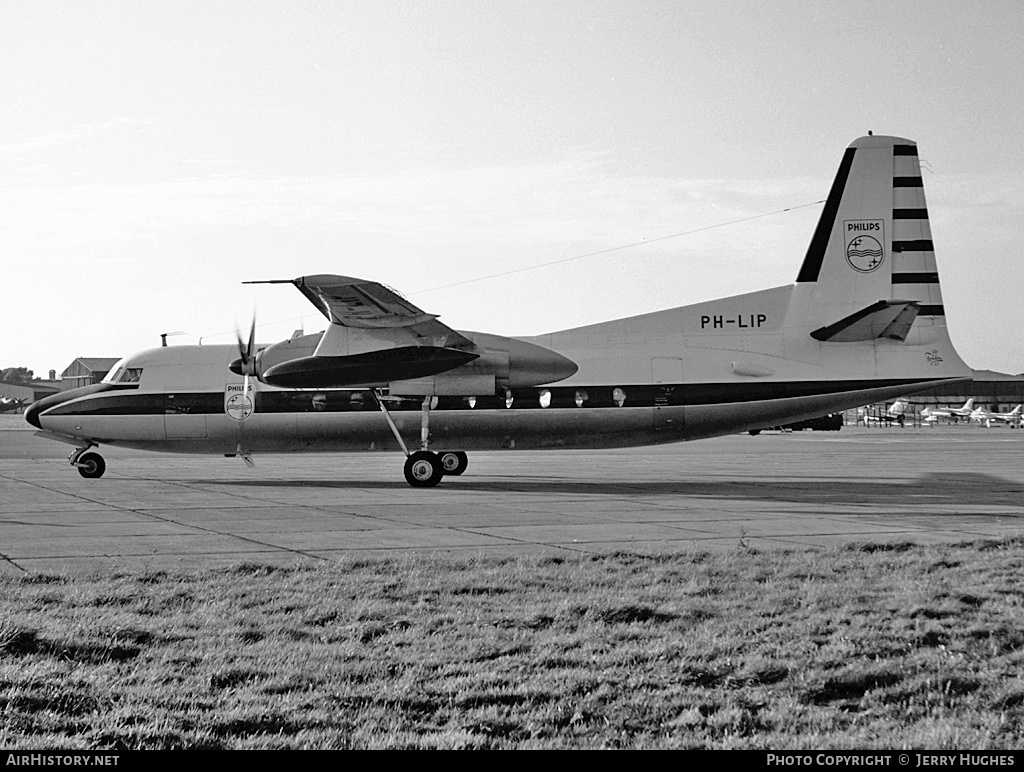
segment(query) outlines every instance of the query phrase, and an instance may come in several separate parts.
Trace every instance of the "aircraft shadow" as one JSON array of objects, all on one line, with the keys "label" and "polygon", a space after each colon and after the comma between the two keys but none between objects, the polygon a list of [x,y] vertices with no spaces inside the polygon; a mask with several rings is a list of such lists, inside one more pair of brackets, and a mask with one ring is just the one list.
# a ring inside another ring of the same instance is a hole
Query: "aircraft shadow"
[{"label": "aircraft shadow", "polygon": [[[662,497],[773,502],[812,503],[824,505],[866,504],[876,506],[914,504],[924,506],[930,502],[942,506],[957,504],[966,508],[1002,506],[1017,510],[1024,517],[1023,484],[988,474],[953,472],[934,472],[910,481],[827,480],[678,481],[648,481],[633,483],[618,481],[576,481],[564,478],[497,478],[475,479],[471,476],[444,479],[437,491],[455,493],[464,491],[477,492],[533,494],[577,494],[585,496],[655,498]],[[304,480],[194,480],[190,482],[214,486],[275,489],[288,488],[410,490],[404,480]],[[428,497],[433,492],[425,489],[422,494]],[[1017,513],[1005,512],[1001,516]]]}]

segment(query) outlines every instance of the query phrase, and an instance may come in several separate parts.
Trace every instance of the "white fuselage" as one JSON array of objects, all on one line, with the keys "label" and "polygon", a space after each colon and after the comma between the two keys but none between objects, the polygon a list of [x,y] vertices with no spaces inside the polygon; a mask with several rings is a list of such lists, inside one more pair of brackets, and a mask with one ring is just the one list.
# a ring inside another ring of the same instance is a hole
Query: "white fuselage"
[{"label": "white fuselage", "polygon": [[[496,394],[439,395],[431,398],[429,447],[461,450],[625,447],[696,439],[806,419],[928,388],[938,381],[970,374],[951,347],[935,355],[944,335],[930,339],[924,327],[924,342],[892,343],[893,355],[900,354],[899,368],[888,366],[885,343],[820,344],[792,320],[799,284],[525,339],[562,354],[579,365],[576,373],[563,381]],[[176,346],[149,350],[125,359],[110,375],[115,381],[36,413],[39,428],[54,438],[78,444],[92,443],[171,452],[231,454],[395,450],[399,448],[371,389],[281,389],[248,379],[249,395],[241,395],[247,380],[227,368],[238,352],[235,346]],[[413,447],[419,443],[423,397],[416,394],[387,404],[400,434]],[[390,396],[405,397],[396,383]],[[122,381],[126,371],[138,380]],[[915,347],[921,355],[907,357]]]}]

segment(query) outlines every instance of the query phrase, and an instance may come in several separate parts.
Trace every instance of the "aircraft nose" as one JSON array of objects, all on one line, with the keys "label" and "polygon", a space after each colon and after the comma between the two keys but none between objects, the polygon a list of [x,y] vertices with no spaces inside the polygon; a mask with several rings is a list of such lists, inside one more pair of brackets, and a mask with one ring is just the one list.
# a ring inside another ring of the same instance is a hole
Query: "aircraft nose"
[{"label": "aircraft nose", "polygon": [[24,419],[38,429],[43,429],[41,422],[42,413],[55,406],[80,397],[114,388],[111,384],[99,383],[72,389],[47,396],[31,404],[24,412]]},{"label": "aircraft nose", "polygon": [[24,412],[24,419],[38,429],[42,429],[39,417],[39,415],[42,410],[41,403],[42,399],[31,404]]},{"label": "aircraft nose", "polygon": [[73,392],[77,392],[81,389],[75,389],[64,392],[60,392],[48,396],[34,402],[24,411],[24,417],[26,421],[34,426],[38,429],[43,429],[41,422],[41,414],[50,408],[60,404],[70,399],[75,398]]}]

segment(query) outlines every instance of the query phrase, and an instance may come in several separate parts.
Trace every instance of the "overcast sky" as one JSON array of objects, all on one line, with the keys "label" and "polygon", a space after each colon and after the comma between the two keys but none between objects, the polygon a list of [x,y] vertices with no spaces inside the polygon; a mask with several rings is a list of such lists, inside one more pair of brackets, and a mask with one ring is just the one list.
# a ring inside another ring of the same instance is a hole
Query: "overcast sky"
[{"label": "overcast sky", "polygon": [[[323,327],[323,320],[293,287],[241,285],[242,281],[331,272],[383,281],[454,328],[509,334],[534,334],[793,282],[845,146],[869,130],[918,141],[947,315],[954,342],[970,366],[1024,372],[1024,272],[1020,269],[1023,208],[1024,2],[693,2],[689,0],[367,2],[31,2],[0,0],[0,366],[62,371],[77,356],[121,356],[159,344],[159,333],[185,331],[171,343],[228,343],[256,309],[263,343]],[[646,241],[653,242],[590,257],[571,258]]]}]

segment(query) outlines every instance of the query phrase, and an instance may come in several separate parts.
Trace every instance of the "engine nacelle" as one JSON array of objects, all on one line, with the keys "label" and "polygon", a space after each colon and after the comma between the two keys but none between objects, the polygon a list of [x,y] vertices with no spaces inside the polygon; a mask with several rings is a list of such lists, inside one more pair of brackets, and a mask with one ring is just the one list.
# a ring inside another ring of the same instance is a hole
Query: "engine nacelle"
[{"label": "engine nacelle", "polygon": [[[544,385],[571,377],[579,368],[573,361],[549,349],[514,338],[484,333],[459,332],[473,343],[472,349],[462,351],[431,346],[409,347],[411,336],[404,330],[365,331],[339,327],[328,330],[330,340],[325,340],[325,331],[296,337],[262,348],[255,356],[255,376],[265,383],[286,388],[318,388],[388,386],[391,394],[411,396],[483,396],[499,394],[511,389]],[[231,364],[232,371],[240,374],[240,359]],[[407,374],[414,377],[396,379],[396,373]],[[422,351],[423,357],[416,356],[417,350]]]},{"label": "engine nacelle", "polygon": [[545,385],[569,378],[579,369],[575,362],[547,348],[517,339],[491,334],[459,331],[467,338],[473,341],[480,356],[471,362],[449,371],[429,377],[390,382],[389,389],[392,394],[414,396],[483,396],[501,393],[509,389]]}]

